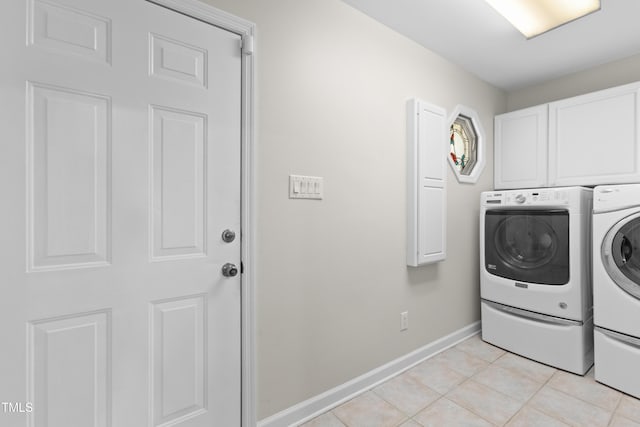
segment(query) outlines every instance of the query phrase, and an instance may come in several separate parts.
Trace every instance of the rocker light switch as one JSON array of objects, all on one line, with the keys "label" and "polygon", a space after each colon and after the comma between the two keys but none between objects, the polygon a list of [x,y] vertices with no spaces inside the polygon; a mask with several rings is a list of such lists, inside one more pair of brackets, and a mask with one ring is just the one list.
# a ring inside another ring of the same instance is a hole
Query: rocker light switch
[{"label": "rocker light switch", "polygon": [[289,198],[294,199],[314,199],[319,200],[323,199],[323,177],[317,177],[294,175],[289,175]]}]

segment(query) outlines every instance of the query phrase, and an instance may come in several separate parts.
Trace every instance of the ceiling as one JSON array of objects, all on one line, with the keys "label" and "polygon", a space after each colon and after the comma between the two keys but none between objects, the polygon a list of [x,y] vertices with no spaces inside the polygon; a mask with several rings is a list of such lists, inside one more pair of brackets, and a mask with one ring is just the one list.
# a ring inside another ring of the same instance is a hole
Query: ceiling
[{"label": "ceiling", "polygon": [[601,0],[601,10],[536,37],[528,40],[483,0],[342,0],[348,4],[480,77],[491,84],[506,90],[514,90],[640,53],[640,0]]}]

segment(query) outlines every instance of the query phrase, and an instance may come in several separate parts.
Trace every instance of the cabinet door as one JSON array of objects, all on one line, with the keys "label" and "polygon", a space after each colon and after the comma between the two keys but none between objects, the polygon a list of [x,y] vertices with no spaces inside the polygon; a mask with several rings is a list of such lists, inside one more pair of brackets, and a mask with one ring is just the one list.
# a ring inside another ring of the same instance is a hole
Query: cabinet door
[{"label": "cabinet door", "polygon": [[446,128],[446,111],[439,107],[415,99],[408,102],[408,188],[407,265],[416,266],[444,260],[446,256],[446,190],[445,181],[446,173],[445,166],[448,144]]},{"label": "cabinet door", "polygon": [[494,177],[494,188],[499,189],[506,189],[543,187],[547,185],[547,104],[495,116]]},{"label": "cabinet door", "polygon": [[556,186],[613,184],[640,181],[640,157],[638,123],[638,84],[631,84],[555,102],[549,104],[549,174],[550,184]]}]

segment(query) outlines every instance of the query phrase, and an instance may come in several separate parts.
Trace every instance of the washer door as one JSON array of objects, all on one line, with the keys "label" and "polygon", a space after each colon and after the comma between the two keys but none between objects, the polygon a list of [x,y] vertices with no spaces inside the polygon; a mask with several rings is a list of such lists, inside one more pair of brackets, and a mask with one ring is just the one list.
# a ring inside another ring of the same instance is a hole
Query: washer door
[{"label": "washer door", "polygon": [[517,281],[550,285],[563,285],[569,281],[569,216],[567,210],[545,210],[535,211],[513,210],[490,210],[485,213],[485,268],[489,273]]},{"label": "washer door", "polygon": [[640,299],[640,214],[635,214],[625,218],[617,223],[607,234],[602,244],[602,257],[603,263],[608,274],[619,287],[634,297]]}]

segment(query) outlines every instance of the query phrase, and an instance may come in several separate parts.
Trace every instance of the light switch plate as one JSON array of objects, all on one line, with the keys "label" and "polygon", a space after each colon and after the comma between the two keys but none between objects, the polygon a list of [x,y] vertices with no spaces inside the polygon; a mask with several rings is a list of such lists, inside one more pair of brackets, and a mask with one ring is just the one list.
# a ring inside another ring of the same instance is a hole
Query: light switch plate
[{"label": "light switch plate", "polygon": [[323,177],[318,177],[295,175],[289,175],[289,198],[294,199],[314,199],[319,200],[323,199],[324,186],[323,185]]}]

